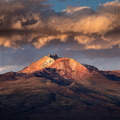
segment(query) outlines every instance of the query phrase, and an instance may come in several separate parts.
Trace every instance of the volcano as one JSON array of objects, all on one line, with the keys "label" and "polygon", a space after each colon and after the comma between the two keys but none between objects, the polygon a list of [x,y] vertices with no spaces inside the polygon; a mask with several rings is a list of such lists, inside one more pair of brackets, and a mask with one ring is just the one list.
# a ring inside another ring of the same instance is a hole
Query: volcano
[{"label": "volcano", "polygon": [[90,65],[80,63],[73,59],[65,57],[59,57],[55,54],[56,55],[48,55],[31,64],[27,67],[20,71],[16,72],[10,72],[0,75],[0,120],[36,120],[34,119],[45,120],[47,119],[52,120],[73,120],[71,119],[78,120],[116,120],[120,119],[120,72],[119,70],[109,71],[102,71],[95,67]]},{"label": "volcano", "polygon": [[98,69],[96,67],[85,64],[81,64],[73,59],[64,57],[62,58],[58,57],[55,53],[55,55],[50,55],[46,56],[39,60],[33,63],[27,67],[20,71],[18,72],[21,73],[25,73],[27,74],[42,70],[45,70],[46,68],[50,70],[50,69],[53,70],[53,69],[57,71],[58,74],[59,72],[59,75],[65,79],[65,78],[71,80],[78,80],[94,71],[98,71]]}]

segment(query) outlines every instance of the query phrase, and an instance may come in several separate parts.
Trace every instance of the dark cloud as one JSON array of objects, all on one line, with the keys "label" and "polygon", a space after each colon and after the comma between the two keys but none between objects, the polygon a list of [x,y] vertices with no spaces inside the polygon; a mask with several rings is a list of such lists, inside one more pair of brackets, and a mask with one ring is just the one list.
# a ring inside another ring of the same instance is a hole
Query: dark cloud
[{"label": "dark cloud", "polygon": [[69,7],[66,9],[58,13],[50,9],[49,10],[50,4],[46,4],[47,0],[20,0],[22,1],[16,0],[9,0],[5,1],[1,0],[0,3],[0,46],[16,48],[20,48],[22,46],[27,45],[31,45],[37,47],[35,48],[40,48],[46,45],[50,42],[55,40],[63,42],[65,42],[71,39],[74,41],[77,41],[81,48],[86,49],[106,49],[111,48],[115,45],[120,45],[120,38],[119,40],[120,34],[120,3],[116,2],[108,2],[104,4],[99,6],[99,8],[95,11],[88,7]]},{"label": "dark cloud", "polygon": [[[111,48],[115,45],[120,45],[119,35],[120,31],[120,22],[119,24],[120,16],[120,3],[118,2],[108,2],[102,5],[95,11],[88,7],[69,7],[66,9],[58,13],[50,9],[49,10],[50,4],[47,4],[47,0],[20,0],[22,1],[16,0],[15,1],[11,0],[4,1],[0,0],[0,46],[16,48],[18,48],[25,45],[31,45],[37,47],[35,48],[40,48],[46,45],[50,42],[56,39],[61,41],[64,42],[73,37],[73,41],[77,41],[80,46],[83,45],[83,47],[81,48],[88,49],[104,49]],[[112,39],[116,36],[118,36],[114,39]]]},{"label": "dark cloud", "polygon": [[[97,50],[93,49],[85,50],[78,50],[77,46],[75,46],[74,47],[74,49],[68,49],[67,51],[71,53],[71,55],[74,54],[72,55],[77,54],[79,57],[80,54],[87,58],[92,59],[104,59],[102,58],[106,59],[119,58],[120,58],[120,53],[119,55],[120,51],[120,50],[118,46],[114,46],[113,48],[107,49],[101,49]],[[76,50],[75,48],[76,47]]]}]

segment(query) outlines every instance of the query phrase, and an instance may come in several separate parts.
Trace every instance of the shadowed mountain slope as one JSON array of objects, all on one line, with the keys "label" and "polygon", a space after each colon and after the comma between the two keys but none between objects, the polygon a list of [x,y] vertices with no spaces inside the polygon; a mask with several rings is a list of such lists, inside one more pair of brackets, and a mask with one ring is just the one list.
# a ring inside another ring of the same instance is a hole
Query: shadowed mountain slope
[{"label": "shadowed mountain slope", "polygon": [[54,120],[85,120],[116,120],[120,119],[120,77],[119,70],[115,71],[99,71],[96,67],[88,65],[84,65],[79,63],[73,59],[69,58],[61,58],[56,55],[50,55],[45,57],[33,63],[29,66],[18,72],[11,72],[0,75],[0,120],[47,120],[45,119]]}]

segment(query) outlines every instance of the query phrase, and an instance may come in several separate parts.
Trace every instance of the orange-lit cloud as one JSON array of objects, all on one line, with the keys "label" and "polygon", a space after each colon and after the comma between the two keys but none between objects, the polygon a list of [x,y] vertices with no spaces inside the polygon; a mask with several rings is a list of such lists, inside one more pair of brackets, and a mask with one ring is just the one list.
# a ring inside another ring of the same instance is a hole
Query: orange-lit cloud
[{"label": "orange-lit cloud", "polygon": [[27,45],[31,45],[37,48],[40,48],[46,45],[50,42],[56,40],[63,42],[69,41],[71,39],[76,42],[77,41],[80,46],[84,46],[81,48],[88,49],[104,49],[111,48],[115,45],[120,45],[120,11],[120,3],[118,2],[108,2],[104,4],[99,5],[99,8],[95,11],[88,7],[69,7],[66,9],[58,13],[50,9],[49,10],[50,4],[42,4],[48,0],[33,0],[31,1],[27,0],[23,0],[19,1],[19,0],[14,1],[10,0],[5,1],[1,0],[0,3],[0,46],[16,48],[20,48],[22,46]]}]

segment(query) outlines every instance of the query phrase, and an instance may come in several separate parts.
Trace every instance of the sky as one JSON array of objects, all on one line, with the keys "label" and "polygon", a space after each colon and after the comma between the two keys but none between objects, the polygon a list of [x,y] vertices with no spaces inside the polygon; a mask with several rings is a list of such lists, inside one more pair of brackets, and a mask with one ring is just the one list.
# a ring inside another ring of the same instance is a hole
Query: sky
[{"label": "sky", "polygon": [[120,9],[120,4],[119,0],[84,0],[0,0],[0,74],[11,71],[19,71],[33,62],[49,54],[57,54],[61,57],[67,57],[72,58],[83,64],[93,65],[101,70],[120,70]]}]

